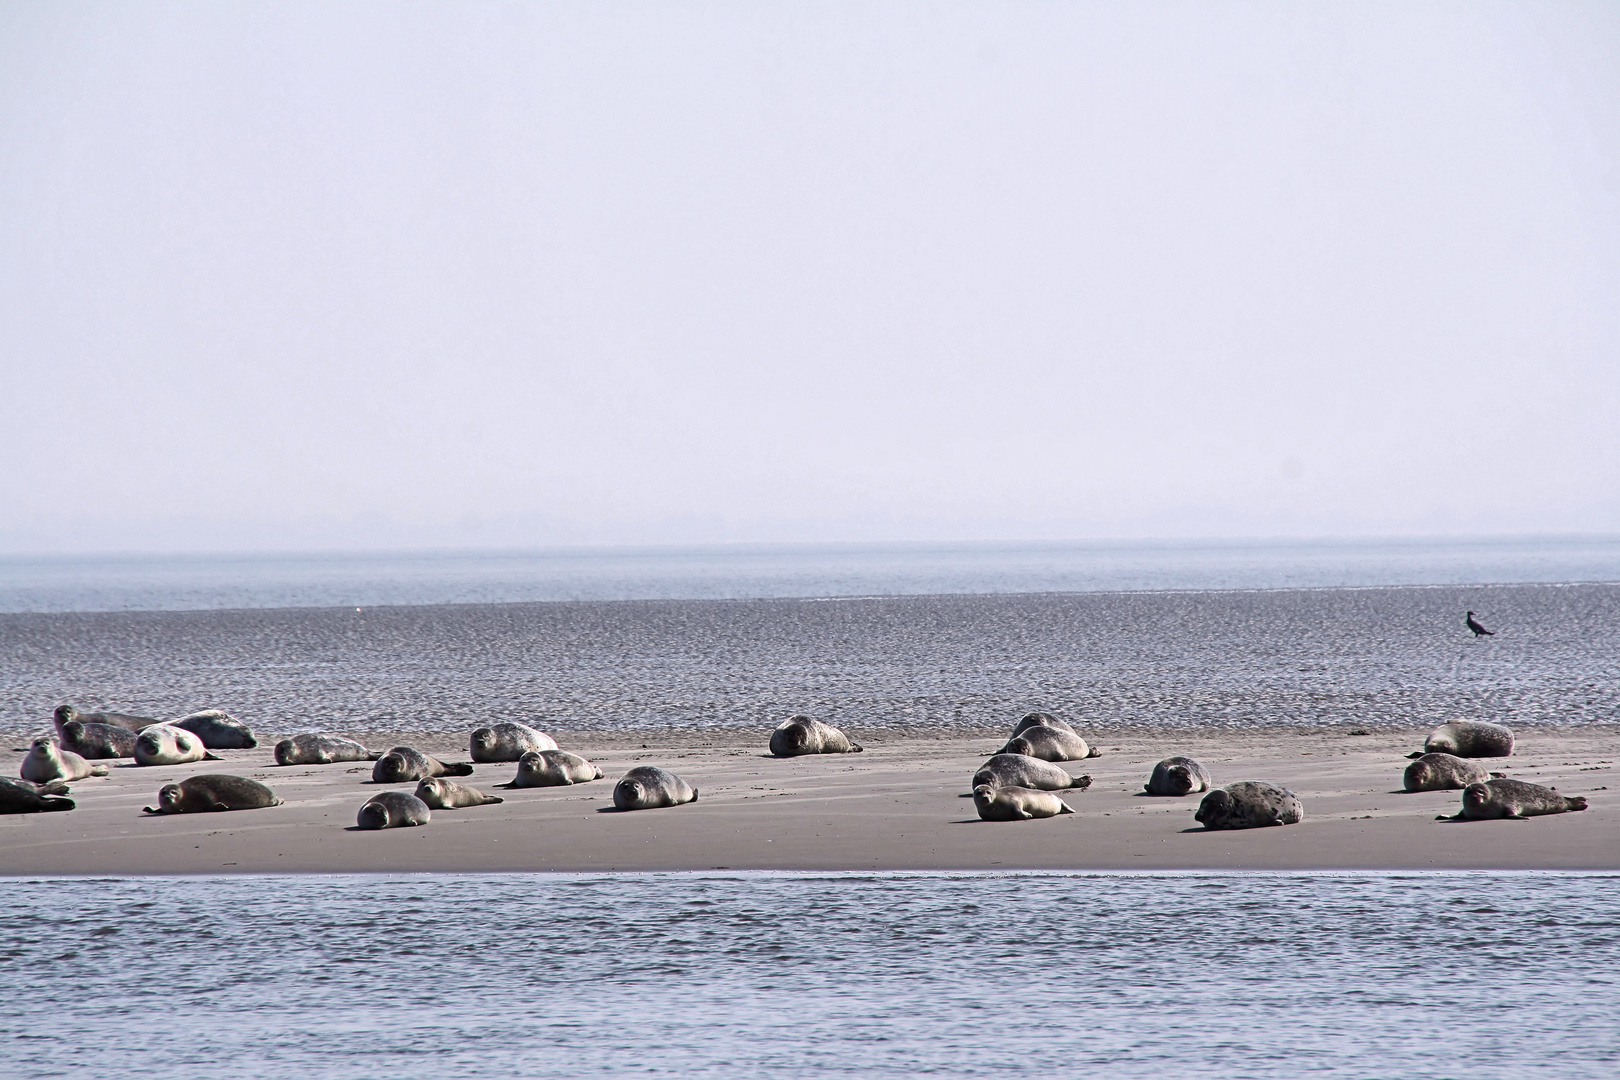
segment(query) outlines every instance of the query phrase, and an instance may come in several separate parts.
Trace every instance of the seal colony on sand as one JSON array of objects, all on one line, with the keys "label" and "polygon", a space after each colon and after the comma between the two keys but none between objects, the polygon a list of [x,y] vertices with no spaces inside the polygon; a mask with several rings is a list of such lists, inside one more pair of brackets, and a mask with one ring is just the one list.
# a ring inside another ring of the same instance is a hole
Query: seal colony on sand
[{"label": "seal colony on sand", "polygon": [[[1426,739],[1423,753],[1442,753],[1464,758],[1510,757],[1514,748],[1514,735],[1507,727],[1493,723],[1474,721],[1455,721],[1437,727]],[[1422,755],[1414,752],[1410,757],[1416,758]]]},{"label": "seal colony on sand", "polygon": [[431,820],[431,811],[427,804],[412,794],[399,791],[381,792],[370,798],[360,809],[357,815],[357,825],[360,829],[373,830],[424,825]]},{"label": "seal colony on sand", "polygon": [[602,778],[604,774],[600,768],[582,756],[561,750],[527,752],[518,760],[518,770],[514,779],[505,786],[509,788],[559,786],[588,782]]},{"label": "seal colony on sand", "polygon": [[63,797],[70,792],[65,782],[59,780],[38,784],[23,780],[0,777],[0,814],[16,814],[74,810],[76,805],[73,800]]},{"label": "seal colony on sand", "polygon": [[1039,790],[1088,789],[1093,779],[1088,775],[1074,777],[1057,765],[1024,754],[997,754],[986,761],[972,777],[972,787],[984,785],[1028,788]]},{"label": "seal colony on sand", "polygon": [[143,812],[150,814],[171,814],[217,812],[263,808],[280,805],[284,802],[268,786],[248,778],[225,774],[200,774],[161,787],[158,794],[158,807],[144,807]]},{"label": "seal colony on sand", "polygon": [[361,743],[344,737],[311,733],[305,733],[281,740],[273,747],[276,764],[284,766],[307,764],[321,765],[353,761],[376,761],[382,756],[382,752],[369,750]]},{"label": "seal colony on sand", "polygon": [[655,766],[637,766],[629,771],[615,786],[613,796],[615,807],[621,811],[668,807],[696,801],[698,792],[674,773]]},{"label": "seal colony on sand", "polygon": [[1074,812],[1062,799],[1048,791],[1016,786],[996,786],[981,783],[972,790],[975,807],[981,819],[988,821],[1007,821],[1049,817]]},{"label": "seal colony on sand", "polygon": [[1526,819],[1530,817],[1587,810],[1587,800],[1581,796],[1565,798],[1552,788],[1517,780],[1501,778],[1468,785],[1463,791],[1461,811],[1454,817],[1441,816],[1440,820]]},{"label": "seal colony on sand", "polygon": [[475,763],[485,763],[517,761],[526,753],[559,749],[557,742],[546,733],[522,723],[506,722],[476,729],[470,735],[470,755]]},{"label": "seal colony on sand", "polygon": [[1156,764],[1144,789],[1147,795],[1178,797],[1197,792],[1210,790],[1212,783],[1209,773],[1202,764],[1195,760],[1184,756],[1175,756],[1162,760]]},{"label": "seal colony on sand", "polygon": [[156,718],[137,716],[115,712],[96,712],[82,713],[73,706],[64,704],[56,707],[53,714],[53,722],[57,725],[59,735],[61,726],[74,719],[84,723],[96,723],[119,727],[132,731],[139,731],[158,722]]},{"label": "seal colony on sand", "polygon": [[863,747],[849,739],[840,729],[805,715],[796,715],[784,721],[773,730],[769,742],[770,753],[778,758],[814,754],[863,752]]},{"label": "seal colony on sand", "polygon": [[71,751],[62,750],[52,736],[42,736],[33,740],[30,750],[21,763],[20,772],[21,779],[37,784],[48,783],[52,781],[72,781],[94,776],[101,777],[108,775],[109,770],[106,765],[98,764],[93,765],[83,757]]},{"label": "seal colony on sand", "polygon": [[172,726],[191,732],[200,738],[204,747],[208,749],[249,749],[257,747],[257,740],[248,726],[220,709],[206,709],[169,722]]},{"label": "seal colony on sand", "polygon": [[1010,739],[999,752],[1003,754],[1021,754],[1051,762],[1078,760],[1101,755],[1101,751],[1092,749],[1083,738],[1073,732],[1042,725],[1035,725],[1024,729],[1020,734]]},{"label": "seal colony on sand", "polygon": [[1209,792],[1202,801],[1194,817],[1209,830],[1232,830],[1295,824],[1303,820],[1303,806],[1295,793],[1276,785],[1264,782],[1242,781]]},{"label": "seal colony on sand", "polygon": [[1502,774],[1490,772],[1487,766],[1474,759],[1467,759],[1444,753],[1427,753],[1414,761],[1404,770],[1403,782],[1406,792],[1461,789],[1471,784],[1482,783]]},{"label": "seal colony on sand", "polygon": [[439,777],[421,779],[415,791],[415,796],[431,809],[453,809],[500,803],[504,801],[500,796],[493,796]]},{"label": "seal colony on sand", "polygon": [[378,758],[373,770],[373,781],[380,783],[401,783],[430,777],[471,775],[474,767],[469,763],[445,763],[411,747],[396,746]]},{"label": "seal colony on sand", "polygon": [[136,763],[145,766],[182,764],[205,760],[221,760],[206,750],[200,737],[191,731],[168,724],[155,724],[142,729],[137,736],[133,755]]},{"label": "seal colony on sand", "polygon": [[111,725],[71,720],[60,725],[58,729],[62,747],[88,759],[96,760],[133,758],[137,734],[126,728]]}]

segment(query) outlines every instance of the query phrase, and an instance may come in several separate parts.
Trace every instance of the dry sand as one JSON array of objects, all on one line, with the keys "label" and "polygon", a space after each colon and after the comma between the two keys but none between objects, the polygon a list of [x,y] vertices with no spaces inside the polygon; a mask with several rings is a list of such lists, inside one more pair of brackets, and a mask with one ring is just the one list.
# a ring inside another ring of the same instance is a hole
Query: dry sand
[{"label": "dry sand", "polygon": [[[1510,775],[1589,797],[1589,811],[1529,820],[1455,823],[1434,820],[1457,809],[1459,792],[1399,793],[1405,753],[1421,743],[1422,731],[1380,732],[1356,737],[1339,730],[1293,729],[1177,739],[1131,732],[1097,740],[1105,755],[1067,766],[1095,777],[1090,790],[1064,793],[1076,814],[1025,822],[981,823],[966,793],[972,771],[998,746],[995,737],[879,740],[864,753],[779,760],[764,755],[764,740],[644,748],[612,736],[572,743],[604,768],[607,779],[566,788],[495,789],[515,774],[515,764],[481,765],[464,782],[504,796],[503,804],[435,813],[427,827],[371,832],[353,830],[356,809],[375,791],[368,763],[276,768],[268,748],[219,752],[227,760],[164,768],[114,762],[109,776],[74,783],[75,812],[0,816],[0,871],[15,875],[181,874],[287,872],[985,869],[1386,869],[1501,868],[1620,869],[1620,786],[1614,729],[1524,730],[1516,756],[1492,763]],[[1282,782],[1302,797],[1307,817],[1302,825],[1242,832],[1204,832],[1191,818],[1200,796],[1164,800],[1139,794],[1154,761],[1173,753],[1189,753],[1207,764],[1219,784],[1247,778]],[[143,815],[161,784],[202,772],[232,772],[267,781],[287,802],[269,810],[173,816]],[[612,782],[640,762],[677,770],[700,790],[700,801],[674,809],[611,813]],[[418,737],[416,744],[446,760],[465,760],[465,745]],[[7,748],[0,767],[16,776],[21,753]]]}]

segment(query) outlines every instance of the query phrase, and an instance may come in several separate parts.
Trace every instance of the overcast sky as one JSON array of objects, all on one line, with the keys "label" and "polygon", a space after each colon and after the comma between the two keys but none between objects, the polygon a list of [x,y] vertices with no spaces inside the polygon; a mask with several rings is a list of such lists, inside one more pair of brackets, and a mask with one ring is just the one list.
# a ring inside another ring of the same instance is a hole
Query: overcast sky
[{"label": "overcast sky", "polygon": [[1620,531],[1620,4],[1351,3],[459,4],[11,3],[0,5],[0,552],[414,547],[768,540],[1011,539]]}]

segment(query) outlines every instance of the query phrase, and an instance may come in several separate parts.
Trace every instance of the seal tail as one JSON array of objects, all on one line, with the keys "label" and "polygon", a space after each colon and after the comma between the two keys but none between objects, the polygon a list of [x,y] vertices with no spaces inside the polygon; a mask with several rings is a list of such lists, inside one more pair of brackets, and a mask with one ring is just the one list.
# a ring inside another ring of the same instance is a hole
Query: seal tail
[{"label": "seal tail", "polygon": [[206,761],[221,761],[225,760],[212,752],[206,752],[202,759]]},{"label": "seal tail", "polygon": [[456,763],[448,763],[444,765],[444,771],[442,775],[459,776],[473,775],[474,769],[472,763],[460,762]]},{"label": "seal tail", "polygon": [[1088,773],[1071,779],[1070,789],[1087,790],[1094,780]]},{"label": "seal tail", "polygon": [[1588,805],[1587,800],[1584,796],[1568,797],[1566,804],[1566,809],[1570,811],[1582,811],[1586,809]]},{"label": "seal tail", "polygon": [[1098,747],[1090,747],[1087,756],[1089,758],[1102,756],[1103,752]]}]

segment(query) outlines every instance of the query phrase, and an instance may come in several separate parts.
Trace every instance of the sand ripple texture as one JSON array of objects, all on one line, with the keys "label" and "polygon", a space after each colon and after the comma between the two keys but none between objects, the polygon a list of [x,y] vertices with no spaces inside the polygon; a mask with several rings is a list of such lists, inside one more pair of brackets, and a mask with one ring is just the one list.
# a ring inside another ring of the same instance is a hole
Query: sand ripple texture
[{"label": "sand ripple texture", "polygon": [[216,878],[0,881],[0,909],[9,932],[0,1063],[7,1077],[183,1077],[241,1075],[280,1077],[696,1076],[1184,1076],[1610,1077],[1620,1045],[1620,880],[1612,876],[1512,875],[1265,876],[703,875]]},{"label": "sand ripple texture", "polygon": [[[1522,726],[1620,721],[1620,584],[700,601],[633,601],[371,608],[28,614],[0,615],[0,721],[16,736],[42,727],[57,702],[171,715],[202,707],[223,707],[267,736],[307,729],[451,732],[500,718],[543,720],[552,729],[667,735],[769,728],[786,715],[806,711],[854,733],[1000,730],[1019,713],[1036,707],[1105,725],[1203,729],[1277,724],[1422,726],[1464,716]],[[1470,607],[1499,633],[1476,642],[1461,625]]]}]

